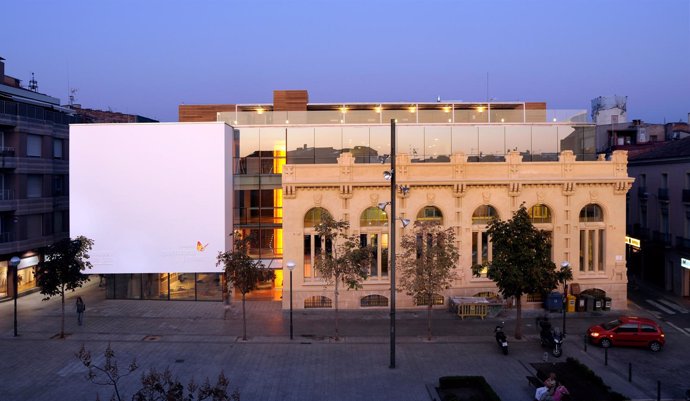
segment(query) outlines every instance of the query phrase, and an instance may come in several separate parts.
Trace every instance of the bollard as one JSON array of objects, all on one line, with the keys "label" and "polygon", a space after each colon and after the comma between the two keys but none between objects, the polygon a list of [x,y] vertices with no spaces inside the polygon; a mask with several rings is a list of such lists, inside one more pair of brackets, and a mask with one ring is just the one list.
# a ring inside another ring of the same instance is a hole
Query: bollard
[{"label": "bollard", "polygon": [[632,363],[629,363],[628,370],[628,381],[631,382],[632,380]]},{"label": "bollard", "polygon": [[605,350],[605,366],[608,366],[608,348],[603,349]]},{"label": "bollard", "polygon": [[661,383],[659,379],[657,382],[657,401],[660,401],[661,399]]},{"label": "bollard", "polygon": [[587,335],[584,335],[584,352],[587,352],[587,344],[588,340]]}]

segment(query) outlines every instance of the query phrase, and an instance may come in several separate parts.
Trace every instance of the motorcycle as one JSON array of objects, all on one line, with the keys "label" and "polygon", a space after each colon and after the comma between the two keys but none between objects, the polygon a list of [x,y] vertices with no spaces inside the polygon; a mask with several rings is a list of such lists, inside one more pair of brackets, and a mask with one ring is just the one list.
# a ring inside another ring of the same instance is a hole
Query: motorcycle
[{"label": "motorcycle", "polygon": [[540,329],[540,342],[542,347],[546,346],[551,348],[552,355],[555,357],[560,357],[562,354],[563,334],[557,329],[554,329],[551,324],[547,317],[543,317],[537,318],[537,325]]},{"label": "motorcycle", "polygon": [[497,343],[501,348],[504,355],[508,355],[508,344],[506,336],[503,330],[504,326],[504,325],[503,321],[501,324],[496,326],[494,331],[495,333],[495,338]]}]

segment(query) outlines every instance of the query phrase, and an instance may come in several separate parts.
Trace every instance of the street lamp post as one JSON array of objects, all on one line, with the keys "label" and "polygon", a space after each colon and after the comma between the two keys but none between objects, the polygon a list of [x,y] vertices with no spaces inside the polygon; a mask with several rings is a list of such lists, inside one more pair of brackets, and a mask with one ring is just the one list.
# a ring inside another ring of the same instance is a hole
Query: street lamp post
[{"label": "street lamp post", "polygon": [[395,323],[396,305],[395,271],[396,247],[396,230],[395,228],[396,214],[396,130],[395,119],[391,119],[391,160],[390,199],[391,205],[390,242],[391,246],[390,259],[391,263],[390,268],[390,355],[390,361],[389,368],[395,368],[395,355],[396,327]]},{"label": "street lamp post", "polygon": [[294,262],[291,261],[286,264],[289,270],[290,281],[289,285],[290,299],[290,320],[289,327],[290,335],[290,339],[293,340],[293,271],[296,265]]},{"label": "street lamp post", "polygon": [[[566,279],[565,278],[563,284],[564,284],[563,307],[563,327],[562,332],[565,337],[566,333],[566,311],[568,304],[568,287]],[[565,261],[561,263],[561,265],[562,269],[566,269],[570,266],[568,261]]]},{"label": "street lamp post", "polygon": [[9,261],[10,265],[13,270],[13,288],[14,294],[13,298],[14,306],[14,336],[17,337],[18,335],[17,312],[18,285],[18,266],[21,261],[20,257],[14,256]]}]

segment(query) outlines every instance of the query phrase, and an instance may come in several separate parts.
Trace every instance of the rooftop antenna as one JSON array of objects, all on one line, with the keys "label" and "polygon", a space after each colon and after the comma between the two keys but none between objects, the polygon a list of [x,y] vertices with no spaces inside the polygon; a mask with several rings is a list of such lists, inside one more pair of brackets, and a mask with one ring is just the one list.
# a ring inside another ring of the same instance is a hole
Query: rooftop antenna
[{"label": "rooftop antenna", "polygon": [[486,75],[486,96],[487,104],[489,101],[489,72],[487,72]]},{"label": "rooftop antenna", "polygon": [[37,92],[38,86],[37,81],[36,81],[34,76],[34,72],[32,72],[32,77],[30,81],[29,82],[28,89],[32,91]]},{"label": "rooftop antenna", "polygon": [[78,89],[74,88],[70,88],[69,103],[69,105],[74,105],[75,101],[75,96]]}]

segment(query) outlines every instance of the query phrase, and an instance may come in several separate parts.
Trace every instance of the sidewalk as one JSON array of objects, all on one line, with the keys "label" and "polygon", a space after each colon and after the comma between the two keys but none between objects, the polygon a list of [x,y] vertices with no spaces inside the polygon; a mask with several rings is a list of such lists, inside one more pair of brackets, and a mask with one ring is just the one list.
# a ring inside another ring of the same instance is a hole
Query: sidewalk
[{"label": "sidewalk", "polygon": [[[524,311],[523,340],[513,340],[515,312],[510,310],[497,319],[460,319],[444,310],[435,310],[433,314],[433,340],[426,340],[425,310],[396,312],[395,370],[389,368],[391,358],[389,309],[385,308],[373,311],[341,311],[339,342],[334,340],[333,311],[293,311],[295,340],[289,340],[289,312],[281,310],[278,302],[251,302],[247,304],[248,341],[242,341],[241,304],[234,303],[228,320],[223,320],[223,305],[219,302],[185,302],[107,300],[96,280],[67,297],[65,328],[69,334],[65,340],[50,339],[60,331],[60,303],[58,299],[43,302],[39,293],[19,298],[19,338],[12,337],[12,303],[0,303],[0,351],[4,361],[0,371],[0,400],[94,400],[98,391],[101,399],[110,399],[110,389],[89,383],[84,378],[86,370],[73,355],[82,344],[92,351],[95,363],[103,363],[102,351],[110,343],[123,370],[134,357],[142,368],[121,383],[130,398],[144,369],[169,367],[185,382],[193,376],[198,382],[208,377],[213,380],[222,369],[230,381],[230,388],[239,388],[243,400],[431,400],[425,385],[436,384],[441,375],[482,375],[504,401],[530,399],[534,390],[526,382],[530,363],[542,361],[544,350],[539,346],[534,321],[535,311]],[[652,379],[640,376],[633,385],[627,382],[620,366],[601,370],[601,349],[591,349],[585,354],[576,336],[567,340],[563,360],[570,355],[591,367],[614,390],[636,399],[651,399],[655,397]],[[500,320],[505,321],[510,344],[510,355],[502,356],[493,338],[493,327]],[[592,321],[605,319],[602,314],[568,316],[568,333],[581,333]],[[84,326],[77,326],[74,300],[77,295],[83,296],[87,306]],[[555,325],[560,325],[559,314],[551,314]],[[670,388],[661,394],[674,394]]]}]

